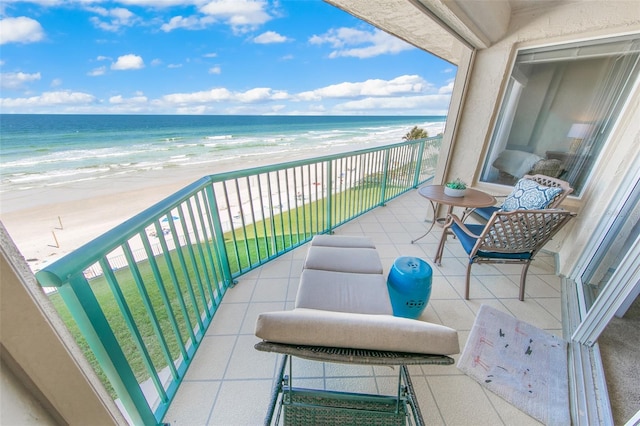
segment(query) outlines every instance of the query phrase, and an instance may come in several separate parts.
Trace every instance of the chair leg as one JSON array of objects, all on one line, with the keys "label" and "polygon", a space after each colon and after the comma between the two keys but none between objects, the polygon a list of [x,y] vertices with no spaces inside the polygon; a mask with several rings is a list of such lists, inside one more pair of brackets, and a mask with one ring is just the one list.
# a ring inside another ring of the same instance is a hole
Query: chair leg
[{"label": "chair leg", "polygon": [[470,261],[467,266],[466,275],[465,294],[465,299],[469,301],[470,285],[470,280],[471,268],[473,263],[474,262]]},{"label": "chair leg", "polygon": [[532,260],[528,260],[523,267],[521,274],[520,286],[519,295],[519,300],[524,302],[525,286],[526,278],[529,266]]},{"label": "chair leg", "polygon": [[447,228],[443,228],[443,232],[439,243],[435,258],[434,259],[434,263],[439,266],[441,266],[441,262],[445,243],[446,242],[447,234]]}]

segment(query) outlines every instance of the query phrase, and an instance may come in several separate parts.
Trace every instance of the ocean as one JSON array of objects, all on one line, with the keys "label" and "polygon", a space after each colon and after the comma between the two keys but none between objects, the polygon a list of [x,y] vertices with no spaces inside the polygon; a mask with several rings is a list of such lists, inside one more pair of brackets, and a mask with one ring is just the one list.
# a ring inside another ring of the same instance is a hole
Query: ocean
[{"label": "ocean", "polygon": [[442,116],[202,116],[174,115],[13,115],[1,114],[0,119],[0,156],[1,178],[0,193],[42,188],[151,170],[160,170],[182,167],[209,165],[212,173],[216,173],[216,164],[233,163],[242,168],[243,161],[250,159],[261,159],[263,163],[279,163],[295,157],[320,155],[338,150],[361,149],[383,144],[401,142],[404,135],[415,125],[428,131],[431,137],[443,131],[446,117]]}]

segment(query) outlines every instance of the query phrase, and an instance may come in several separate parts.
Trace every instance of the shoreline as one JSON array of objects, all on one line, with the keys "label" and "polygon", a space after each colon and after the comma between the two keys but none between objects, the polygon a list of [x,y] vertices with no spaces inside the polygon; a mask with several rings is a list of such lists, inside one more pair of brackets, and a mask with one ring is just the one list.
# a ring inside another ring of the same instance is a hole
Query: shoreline
[{"label": "shoreline", "polygon": [[80,181],[44,188],[34,188],[0,194],[0,220],[31,268],[35,272],[92,240],[206,175],[228,172],[357,150],[354,146],[344,146],[321,152],[298,153],[287,157],[256,157],[239,161],[220,162],[213,168],[209,165],[153,170],[126,175],[114,176],[109,178]]}]

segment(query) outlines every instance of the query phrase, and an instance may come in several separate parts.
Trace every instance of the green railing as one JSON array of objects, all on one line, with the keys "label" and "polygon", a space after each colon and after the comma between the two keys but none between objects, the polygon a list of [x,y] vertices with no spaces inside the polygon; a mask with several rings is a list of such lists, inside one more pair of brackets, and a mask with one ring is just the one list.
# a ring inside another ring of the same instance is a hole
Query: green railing
[{"label": "green railing", "polygon": [[352,152],[207,176],[190,185],[38,272],[36,276],[43,287],[55,287],[76,327],[88,358],[95,359],[98,372],[122,404],[134,424],[156,424],[161,422],[226,291],[237,277],[308,241],[316,234],[328,233],[342,224],[431,179],[435,170],[441,139],[437,137]]}]

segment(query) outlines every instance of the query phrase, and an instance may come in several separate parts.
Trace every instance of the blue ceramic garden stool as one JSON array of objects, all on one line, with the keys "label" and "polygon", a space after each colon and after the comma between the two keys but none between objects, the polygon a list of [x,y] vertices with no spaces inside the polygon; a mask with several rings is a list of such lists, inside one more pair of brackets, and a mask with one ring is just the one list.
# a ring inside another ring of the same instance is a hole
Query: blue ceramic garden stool
[{"label": "blue ceramic garden stool", "polygon": [[387,281],[388,292],[390,297],[394,315],[401,317],[416,319],[422,314],[429,300],[431,292],[433,271],[430,265],[420,258],[404,256],[396,259],[389,273]]}]

